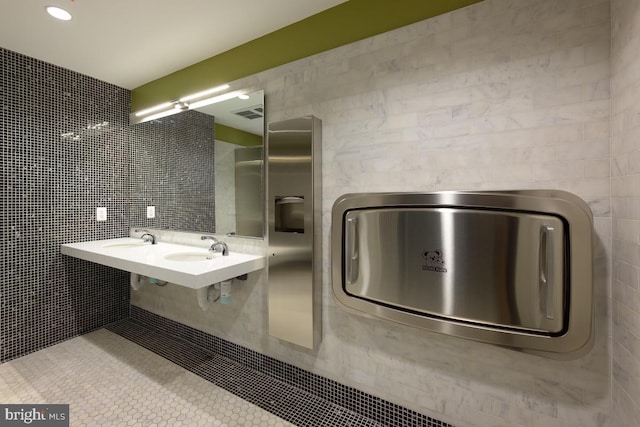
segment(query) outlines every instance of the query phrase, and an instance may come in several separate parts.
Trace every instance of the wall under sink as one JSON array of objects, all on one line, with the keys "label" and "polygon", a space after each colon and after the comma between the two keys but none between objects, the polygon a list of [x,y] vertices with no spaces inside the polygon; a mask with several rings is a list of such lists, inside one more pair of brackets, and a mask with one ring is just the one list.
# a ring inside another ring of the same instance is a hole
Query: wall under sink
[{"label": "wall under sink", "polygon": [[[131,295],[134,305],[459,426],[600,426],[625,415],[611,415],[612,348],[610,343],[611,181],[609,133],[610,2],[601,0],[551,1],[490,0],[241,79],[237,87],[253,86],[265,88],[268,122],[312,114],[323,120],[323,341],[317,354],[268,337],[266,280],[264,272],[250,274],[247,282],[234,284],[232,303],[201,312],[186,290],[173,287],[144,289]],[[330,209],[336,198],[345,192],[516,189],[554,188],[573,192],[588,202],[595,216],[595,292],[596,344],[588,355],[575,361],[561,362],[381,321],[356,317],[337,308],[331,296],[328,258]]]}]

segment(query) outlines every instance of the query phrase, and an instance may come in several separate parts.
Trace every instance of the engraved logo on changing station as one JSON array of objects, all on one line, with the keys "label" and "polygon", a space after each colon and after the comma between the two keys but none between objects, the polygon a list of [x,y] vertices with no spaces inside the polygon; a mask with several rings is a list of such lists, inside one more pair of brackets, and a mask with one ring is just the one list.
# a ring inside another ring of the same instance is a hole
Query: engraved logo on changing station
[{"label": "engraved logo on changing station", "polygon": [[442,273],[446,273],[447,269],[444,267],[445,263],[443,259],[441,251],[437,250],[424,250],[422,254],[426,264],[422,265],[422,270],[438,272]]},{"label": "engraved logo on changing station", "polygon": [[51,427],[69,427],[69,404],[0,404],[0,426],[28,426]]}]

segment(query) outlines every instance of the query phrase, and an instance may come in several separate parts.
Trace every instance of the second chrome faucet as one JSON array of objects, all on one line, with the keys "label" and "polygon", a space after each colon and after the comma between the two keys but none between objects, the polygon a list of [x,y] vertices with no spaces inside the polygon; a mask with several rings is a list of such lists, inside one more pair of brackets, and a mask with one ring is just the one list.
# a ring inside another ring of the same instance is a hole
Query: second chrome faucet
[{"label": "second chrome faucet", "polygon": [[209,249],[210,252],[215,252],[220,253],[224,256],[228,256],[229,255],[229,251],[228,246],[226,243],[220,241],[216,238],[213,236],[207,235],[203,235],[202,237],[201,235],[201,240],[212,240],[212,244],[210,248]]}]

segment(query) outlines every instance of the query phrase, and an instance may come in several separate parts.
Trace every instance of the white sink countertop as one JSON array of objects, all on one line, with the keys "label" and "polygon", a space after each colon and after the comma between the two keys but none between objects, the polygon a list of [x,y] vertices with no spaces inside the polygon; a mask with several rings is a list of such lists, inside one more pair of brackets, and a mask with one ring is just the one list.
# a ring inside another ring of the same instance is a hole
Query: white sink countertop
[{"label": "white sink countertop", "polygon": [[119,238],[66,244],[60,245],[62,254],[150,277],[191,288],[198,289],[254,271],[264,268],[266,264],[265,256],[259,255],[236,253],[231,249],[228,256],[223,256],[219,253],[211,254],[206,248],[170,243],[159,242],[155,245],[144,243],[138,238]]}]

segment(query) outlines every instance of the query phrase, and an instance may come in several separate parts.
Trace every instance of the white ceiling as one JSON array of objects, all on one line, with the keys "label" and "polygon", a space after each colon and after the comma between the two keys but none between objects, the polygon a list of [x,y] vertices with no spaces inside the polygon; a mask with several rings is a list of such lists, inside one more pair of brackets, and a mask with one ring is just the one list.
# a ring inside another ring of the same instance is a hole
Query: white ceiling
[{"label": "white ceiling", "polygon": [[[0,46],[128,89],[134,88],[208,58],[341,3],[346,0],[0,0]],[[53,19],[43,10],[46,5],[57,5],[72,13],[73,19],[65,22]]]}]

